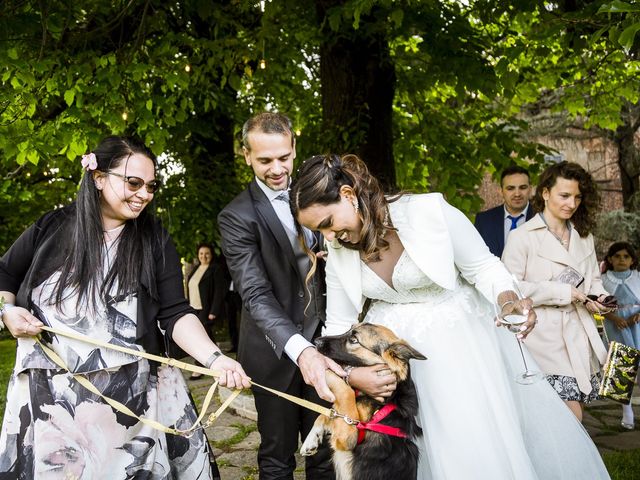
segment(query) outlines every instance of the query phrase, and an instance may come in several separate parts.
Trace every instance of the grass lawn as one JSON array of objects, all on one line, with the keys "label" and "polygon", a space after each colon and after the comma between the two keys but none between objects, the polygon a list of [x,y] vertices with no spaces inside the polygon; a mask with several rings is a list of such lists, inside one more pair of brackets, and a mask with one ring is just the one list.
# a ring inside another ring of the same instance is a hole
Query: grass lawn
[{"label": "grass lawn", "polygon": [[602,456],[612,479],[615,480],[629,480],[640,479],[640,448],[632,450],[629,450],[621,452],[614,452],[606,453]]},{"label": "grass lawn", "polygon": [[3,417],[6,400],[6,394],[7,386],[15,361],[15,355],[16,341],[13,339],[0,339],[0,422]]},{"label": "grass lawn", "polygon": [[[640,478],[640,448],[634,450],[619,452],[606,453],[603,458],[611,476],[612,480],[631,480]],[[6,392],[7,384],[11,374],[15,360],[15,340],[11,339],[2,339],[0,342],[0,419],[3,417],[6,400]]]}]

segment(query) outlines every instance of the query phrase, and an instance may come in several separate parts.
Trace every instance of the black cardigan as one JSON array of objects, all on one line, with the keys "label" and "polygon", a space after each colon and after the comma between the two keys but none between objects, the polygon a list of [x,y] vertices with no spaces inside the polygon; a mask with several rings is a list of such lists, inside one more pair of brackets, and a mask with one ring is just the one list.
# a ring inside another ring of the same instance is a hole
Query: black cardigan
[{"label": "black cardigan", "polygon": [[[157,296],[155,300],[150,295],[148,286],[142,278],[137,291],[138,301],[136,343],[142,346],[145,351],[154,354],[166,353],[172,342],[166,342],[159,327],[166,332],[167,338],[172,338],[173,329],[177,320],[186,314],[195,312],[184,297],[181,265],[176,249],[168,234],[158,221],[154,221],[153,244],[154,271]],[[46,260],[60,255],[63,235],[69,235],[69,230],[75,220],[75,204],[47,213],[27,229],[21,235],[0,260],[0,291],[8,291],[16,294],[16,304],[22,307],[28,308],[31,291],[36,282],[36,275],[42,278],[42,272],[51,262]]]}]

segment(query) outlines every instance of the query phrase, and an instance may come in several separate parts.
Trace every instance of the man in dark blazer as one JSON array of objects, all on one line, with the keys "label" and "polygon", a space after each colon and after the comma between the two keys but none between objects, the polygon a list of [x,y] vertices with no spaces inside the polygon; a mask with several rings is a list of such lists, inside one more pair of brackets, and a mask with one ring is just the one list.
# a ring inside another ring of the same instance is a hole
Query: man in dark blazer
[{"label": "man in dark blazer", "polygon": [[526,169],[517,165],[512,165],[501,172],[501,193],[504,200],[504,204],[476,214],[475,226],[493,254],[501,257],[509,232],[521,225],[533,217],[534,213],[529,204],[531,189],[529,174]]},{"label": "man in dark blazer", "polygon": [[[295,156],[295,139],[289,118],[275,113],[263,113],[248,120],[243,127],[243,151],[246,163],[252,167],[255,177],[247,188],[228,204],[218,216],[222,247],[233,282],[241,297],[243,306],[238,352],[238,359],[249,376],[258,383],[316,402],[321,402],[318,393],[331,402],[333,397],[324,380],[325,371],[328,367],[343,377],[346,373],[334,362],[318,353],[311,342],[320,332],[325,317],[324,272],[320,267],[308,284],[304,284],[311,263],[299,243],[288,200],[288,189]],[[253,386],[261,442],[258,453],[259,476],[260,480],[293,479],[295,455],[301,435],[304,440],[318,414]],[[306,460],[306,478],[310,480],[335,478],[328,447],[324,447]],[[317,251],[320,245],[320,237],[305,229],[304,234],[307,247]]]}]

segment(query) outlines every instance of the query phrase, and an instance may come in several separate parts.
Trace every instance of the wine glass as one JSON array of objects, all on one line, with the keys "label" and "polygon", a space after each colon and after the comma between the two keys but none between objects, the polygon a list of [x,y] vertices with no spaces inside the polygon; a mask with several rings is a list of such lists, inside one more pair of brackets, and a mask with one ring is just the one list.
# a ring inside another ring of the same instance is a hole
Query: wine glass
[{"label": "wine glass", "polygon": [[[528,318],[528,311],[527,314],[521,314],[514,311],[506,315],[502,315],[500,305],[498,305],[498,294],[502,292],[495,292],[494,286],[494,300],[493,305],[497,320],[511,332],[515,334],[520,333],[521,326],[525,324]],[[527,364],[520,339],[516,337],[516,339],[524,365],[525,371],[517,375],[515,379],[516,382],[523,385],[530,385],[544,378],[544,375],[538,371],[530,370]],[[516,295],[519,301],[524,298],[517,285],[517,280],[514,278],[514,286],[512,290]]]}]

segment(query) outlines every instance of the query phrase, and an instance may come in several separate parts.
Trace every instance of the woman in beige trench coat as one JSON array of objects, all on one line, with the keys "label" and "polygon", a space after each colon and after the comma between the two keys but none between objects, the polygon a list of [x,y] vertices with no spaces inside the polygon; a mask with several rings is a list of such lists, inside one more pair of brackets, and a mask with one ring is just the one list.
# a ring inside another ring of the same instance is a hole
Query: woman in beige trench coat
[{"label": "woman in beige trench coat", "polygon": [[[526,340],[526,345],[550,383],[580,421],[583,405],[597,398],[601,366],[606,357],[606,350],[597,330],[593,314],[605,310],[601,303],[607,293],[601,282],[591,230],[593,226],[592,217],[599,200],[597,188],[590,174],[576,163],[562,162],[548,167],[541,175],[532,204],[535,210],[540,213],[510,234],[502,258],[506,266],[518,279],[524,295],[532,298],[539,323]],[[598,301],[589,300],[586,295],[595,295]]]}]

